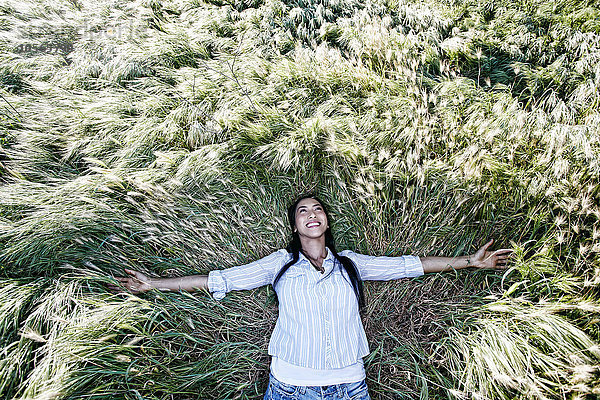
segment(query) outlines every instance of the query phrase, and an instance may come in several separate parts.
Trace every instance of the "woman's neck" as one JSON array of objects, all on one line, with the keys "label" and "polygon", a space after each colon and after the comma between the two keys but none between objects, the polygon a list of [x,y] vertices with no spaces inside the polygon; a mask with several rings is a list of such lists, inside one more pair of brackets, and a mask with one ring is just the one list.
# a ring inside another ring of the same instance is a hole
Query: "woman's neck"
[{"label": "woman's neck", "polygon": [[302,249],[302,253],[307,257],[312,264],[319,269],[322,267],[323,260],[327,257],[327,247],[326,249],[324,238],[319,238],[317,239],[301,240]]}]

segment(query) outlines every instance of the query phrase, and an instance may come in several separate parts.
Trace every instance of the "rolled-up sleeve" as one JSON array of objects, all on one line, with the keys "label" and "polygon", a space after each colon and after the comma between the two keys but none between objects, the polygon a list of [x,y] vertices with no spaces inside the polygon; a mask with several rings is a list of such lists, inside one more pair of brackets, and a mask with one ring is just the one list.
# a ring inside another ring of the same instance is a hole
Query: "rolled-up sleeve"
[{"label": "rolled-up sleeve", "polygon": [[421,261],[419,257],[410,255],[405,255],[396,257],[378,256],[372,256],[364,255],[345,250],[339,254],[350,258],[358,268],[360,276],[362,280],[391,280],[409,277],[417,277],[423,275],[424,273]]},{"label": "rolled-up sleeve", "polygon": [[209,272],[208,277],[208,288],[215,299],[220,300],[224,298],[227,293],[233,290],[247,290],[252,289],[272,283],[275,275],[289,258],[287,251],[282,249],[256,261],[244,265],[233,267],[223,270],[214,270]]}]

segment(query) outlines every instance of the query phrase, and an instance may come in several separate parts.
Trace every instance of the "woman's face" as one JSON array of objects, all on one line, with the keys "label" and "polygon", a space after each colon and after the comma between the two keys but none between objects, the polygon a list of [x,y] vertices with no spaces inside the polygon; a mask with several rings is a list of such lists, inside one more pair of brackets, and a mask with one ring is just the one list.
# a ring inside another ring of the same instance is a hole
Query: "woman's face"
[{"label": "woman's face", "polygon": [[310,198],[305,198],[300,201],[296,207],[295,212],[295,223],[294,232],[298,232],[300,237],[315,238],[323,236],[328,227],[328,221],[323,206],[317,200]]}]

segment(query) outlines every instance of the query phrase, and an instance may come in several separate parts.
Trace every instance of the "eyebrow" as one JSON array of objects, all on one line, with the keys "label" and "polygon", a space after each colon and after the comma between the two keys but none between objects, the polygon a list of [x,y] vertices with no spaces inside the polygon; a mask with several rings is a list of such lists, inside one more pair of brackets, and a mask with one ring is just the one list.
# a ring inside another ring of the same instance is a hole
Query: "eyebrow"
[{"label": "eyebrow", "polygon": [[[310,206],[305,205],[301,205],[296,208],[296,211],[298,211],[302,209],[308,208]],[[319,203],[317,202],[310,205],[313,207],[318,206],[316,207],[321,207],[323,206]]]}]

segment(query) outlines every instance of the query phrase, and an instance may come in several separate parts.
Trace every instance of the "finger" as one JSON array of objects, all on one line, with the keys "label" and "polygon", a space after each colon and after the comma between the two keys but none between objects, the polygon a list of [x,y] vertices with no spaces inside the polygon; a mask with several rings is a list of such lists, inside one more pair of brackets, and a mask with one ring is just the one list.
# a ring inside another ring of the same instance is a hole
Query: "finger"
[{"label": "finger", "polygon": [[508,254],[504,254],[502,255],[498,255],[494,256],[498,259],[502,259],[505,260],[513,258],[512,255]]},{"label": "finger", "polygon": [[141,281],[142,280],[143,280],[144,275],[137,271],[132,270],[128,269],[125,269],[125,272],[132,277]]},{"label": "finger", "polygon": [[138,286],[133,282],[132,282],[130,278],[117,278],[119,281],[120,285],[108,284],[109,285],[118,289],[119,290],[123,291],[123,289],[129,291]]},{"label": "finger", "polygon": [[123,293],[125,292],[123,288],[123,287],[111,285],[107,285],[107,289],[111,292],[116,294]]},{"label": "finger", "polygon": [[135,277],[136,277],[137,272],[129,269],[124,269],[124,270],[127,274],[132,276]]},{"label": "finger", "polygon": [[138,271],[129,270],[131,274],[132,277],[139,282],[144,282],[148,279],[145,274],[142,273]]},{"label": "finger", "polygon": [[501,249],[493,251],[495,252],[493,253],[497,254],[503,254],[514,253],[514,250],[510,249]]},{"label": "finger", "polygon": [[485,250],[487,250],[487,248],[488,248],[493,244],[494,240],[495,239],[491,239],[491,240],[481,247]]}]

